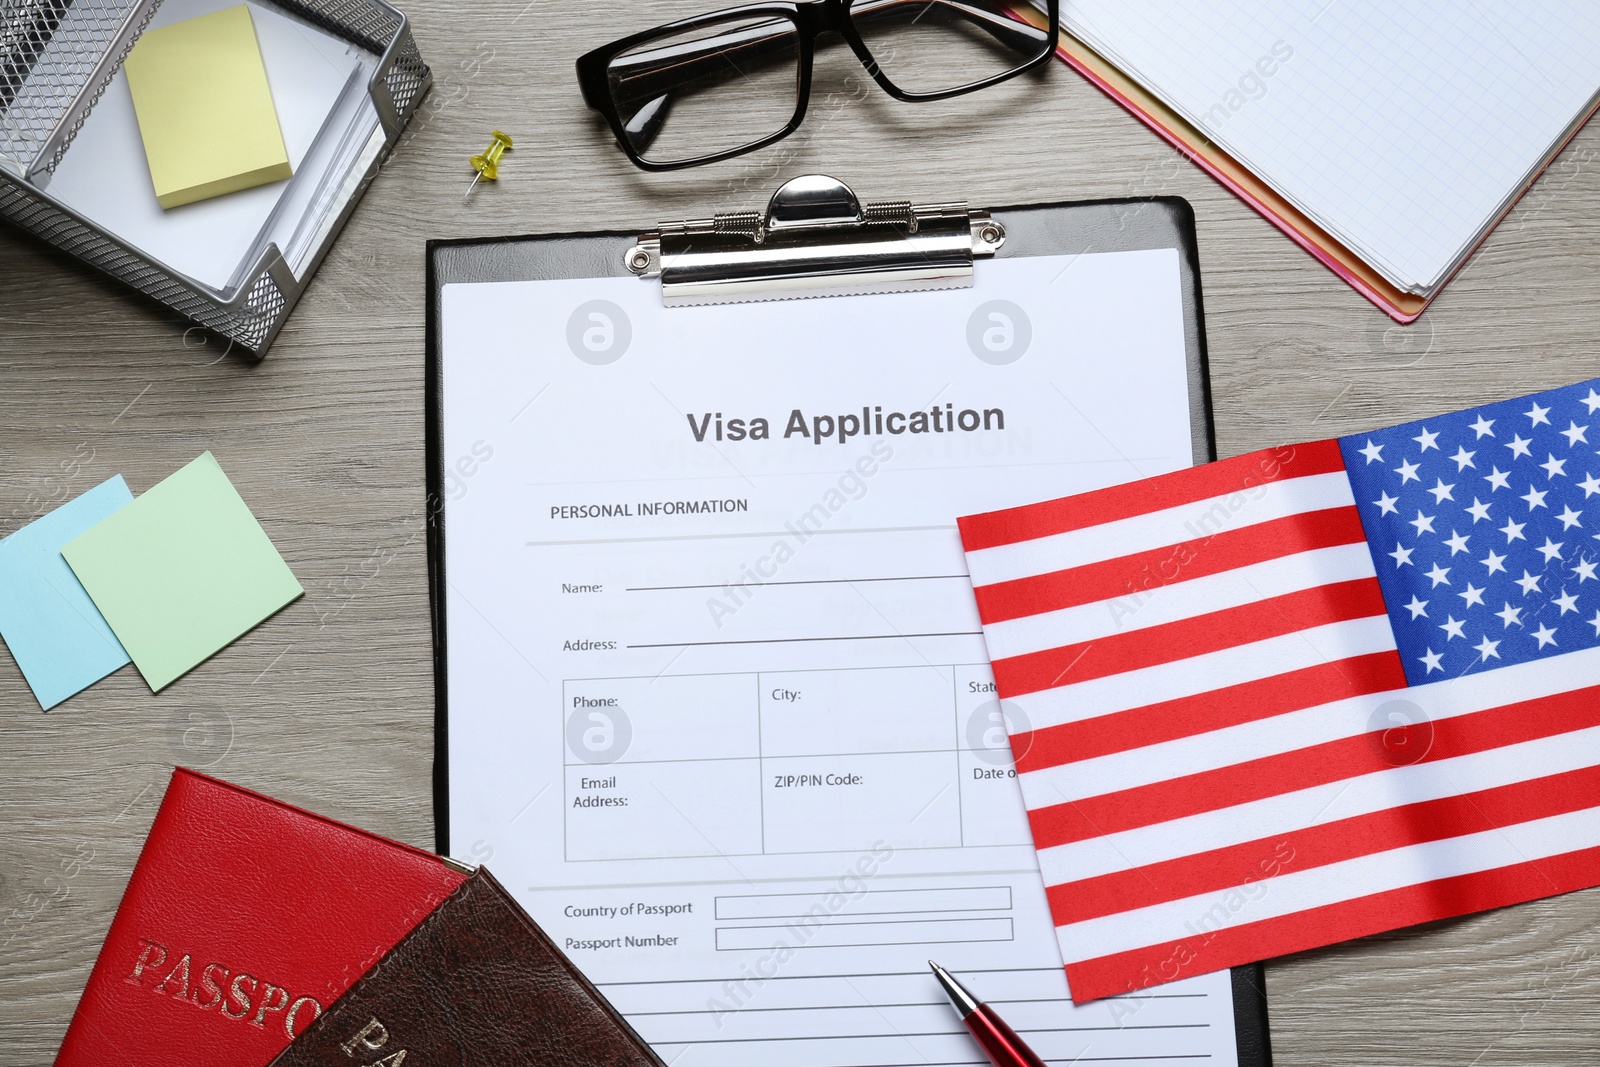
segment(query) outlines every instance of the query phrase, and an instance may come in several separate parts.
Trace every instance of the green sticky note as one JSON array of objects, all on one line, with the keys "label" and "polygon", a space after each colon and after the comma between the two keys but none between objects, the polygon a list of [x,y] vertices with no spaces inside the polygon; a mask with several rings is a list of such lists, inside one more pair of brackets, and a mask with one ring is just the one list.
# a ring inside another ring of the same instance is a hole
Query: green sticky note
[{"label": "green sticky note", "polygon": [[209,451],[63,547],[61,553],[153,691],[160,690],[304,593],[303,589]]}]

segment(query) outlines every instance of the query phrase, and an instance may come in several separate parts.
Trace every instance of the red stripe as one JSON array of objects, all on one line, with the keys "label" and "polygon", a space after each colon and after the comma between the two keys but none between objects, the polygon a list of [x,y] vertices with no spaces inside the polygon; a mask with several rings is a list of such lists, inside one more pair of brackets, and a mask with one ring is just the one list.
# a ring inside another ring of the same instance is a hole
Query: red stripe
[{"label": "red stripe", "polygon": [[[1296,750],[1030,811],[1029,818],[1036,847],[1041,849],[1173,820],[1396,767],[1394,747],[1385,748],[1385,740],[1394,741],[1394,728],[1342,738]],[[1434,762],[1600,725],[1600,686],[1594,686],[1404,728],[1407,741],[1426,753],[1410,763]]]},{"label": "red stripe", "polygon": [[1337,441],[1332,439],[1260,451],[1163,475],[1054,500],[961,518],[958,522],[966,552],[973,552],[1107,523],[1202,500],[1247,491],[1263,484],[1345,470]]},{"label": "red stripe", "polygon": [[1072,568],[975,588],[981,620],[985,625],[1090,603],[1139,594],[1165,586],[1303,552],[1343,545],[1364,543],[1365,534],[1356,507],[1346,506],[1292,515],[1159,548]]},{"label": "red stripe", "polygon": [[1359,695],[1405,688],[1406,680],[1399,654],[1392,650],[1345,659],[1167,701],[1015,735],[1011,740],[1018,772],[1034,771],[1205,733]]},{"label": "red stripe", "polygon": [[1234,607],[1084,642],[993,660],[992,667],[999,695],[1008,698],[1211,653],[1323,625],[1386,614],[1377,578],[1364,578],[1301,590]]},{"label": "red stripe", "polygon": [[[1209,929],[1205,915],[1190,926],[1196,932],[1183,939],[1066,965],[1066,971],[1074,1000],[1079,1003],[1133,991],[1153,985],[1432,920],[1466,914],[1600,885],[1600,848],[1589,848],[1482,872],[1436,880],[1220,930]],[[1248,915],[1248,898],[1233,914]]]},{"label": "red stripe", "polygon": [[1590,767],[1460,795],[1404,805],[1135,868],[1048,887],[1047,892],[1055,925],[1062,926],[1193,896],[1243,887],[1275,873],[1280,865],[1282,844],[1292,849],[1294,870],[1309,869],[1424,842],[1473,834],[1593,807],[1600,799],[1600,767]]}]

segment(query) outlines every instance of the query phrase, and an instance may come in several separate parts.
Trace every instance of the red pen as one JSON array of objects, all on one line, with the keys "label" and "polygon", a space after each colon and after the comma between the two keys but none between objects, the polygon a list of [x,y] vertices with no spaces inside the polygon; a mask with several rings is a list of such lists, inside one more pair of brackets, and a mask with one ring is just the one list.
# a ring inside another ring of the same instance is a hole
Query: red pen
[{"label": "red pen", "polygon": [[976,999],[940,965],[930,960],[930,967],[957,1010],[962,1022],[977,1041],[990,1061],[997,1067],[1045,1067],[1043,1062],[1001,1018],[992,1008]]}]

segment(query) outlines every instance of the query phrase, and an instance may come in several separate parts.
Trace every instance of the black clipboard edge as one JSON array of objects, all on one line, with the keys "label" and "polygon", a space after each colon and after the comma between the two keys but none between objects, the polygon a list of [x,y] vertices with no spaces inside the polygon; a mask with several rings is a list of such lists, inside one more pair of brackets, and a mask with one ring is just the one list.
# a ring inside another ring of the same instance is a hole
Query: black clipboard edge
[{"label": "black clipboard edge", "polygon": [[[441,283],[439,268],[440,253],[472,246],[512,246],[526,242],[570,241],[593,245],[595,239],[630,243],[648,226],[633,230],[548,233],[494,238],[439,239],[426,241],[425,424],[427,580],[429,593],[435,691],[433,780],[436,853],[449,855],[449,782],[444,547],[444,471],[439,338]],[[1119,233],[1147,207],[1155,207],[1176,234],[1181,256],[1186,344],[1191,352],[1189,384],[1194,452],[1210,463],[1217,458],[1199,256],[1194,211],[1188,201],[1178,196],[1047,202],[990,209],[996,218],[1035,216],[1065,208],[1105,208],[1115,212]],[[1237,1056],[1240,1067],[1271,1067],[1272,1061],[1263,964],[1257,963],[1231,968],[1230,979],[1234,1005]],[[1032,248],[1035,236],[1027,226],[1011,230],[1002,257],[1061,253]],[[622,276],[627,273],[618,254],[589,276]],[[1109,251],[1127,248],[1109,242],[1096,250]],[[1166,242],[1148,247],[1174,247]]]},{"label": "black clipboard edge", "polygon": [[[439,341],[440,303],[444,283],[440,277],[440,253],[457,248],[502,246],[508,249],[527,242],[571,241],[591,245],[597,240],[632,243],[640,230],[548,233],[485,238],[477,237],[426,240],[424,248],[427,293],[425,305],[424,417],[425,425],[425,496],[427,571],[434,685],[434,745],[432,776],[435,852],[442,856],[450,856],[449,823],[449,756],[445,546],[442,367]],[[620,276],[628,274],[618,255],[612,275]],[[573,276],[607,276],[603,271],[576,271]]]},{"label": "black clipboard edge", "polygon": [[1263,963],[1257,963],[1233,967],[1230,974],[1234,1008],[1237,1055],[1240,1067],[1271,1067],[1272,1059],[1269,1021]]}]

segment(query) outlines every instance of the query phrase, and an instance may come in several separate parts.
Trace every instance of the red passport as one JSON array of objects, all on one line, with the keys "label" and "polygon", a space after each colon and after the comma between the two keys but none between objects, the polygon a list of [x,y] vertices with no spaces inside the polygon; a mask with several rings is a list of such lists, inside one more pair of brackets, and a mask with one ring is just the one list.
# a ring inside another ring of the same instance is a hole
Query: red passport
[{"label": "red passport", "polygon": [[175,771],[55,1063],[59,1067],[162,1067],[179,1062],[218,1067],[262,1067],[461,884],[466,875],[430,853],[346,826],[181,767]]}]

